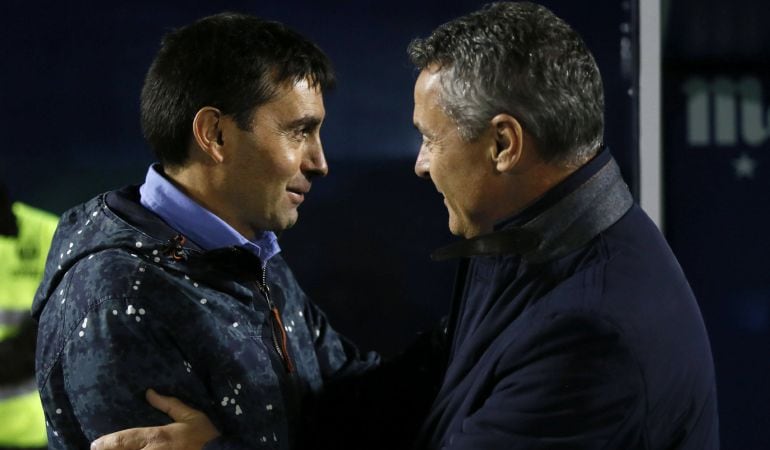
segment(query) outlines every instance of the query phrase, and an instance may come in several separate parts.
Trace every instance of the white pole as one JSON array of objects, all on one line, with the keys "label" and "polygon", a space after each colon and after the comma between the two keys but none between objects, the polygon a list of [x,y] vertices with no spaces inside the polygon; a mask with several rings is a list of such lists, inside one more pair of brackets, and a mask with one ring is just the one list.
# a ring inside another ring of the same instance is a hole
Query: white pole
[{"label": "white pole", "polygon": [[661,101],[661,0],[639,0],[639,70],[639,100],[640,192],[640,202],[642,207],[661,230],[664,226],[663,203],[661,121],[662,110]]}]

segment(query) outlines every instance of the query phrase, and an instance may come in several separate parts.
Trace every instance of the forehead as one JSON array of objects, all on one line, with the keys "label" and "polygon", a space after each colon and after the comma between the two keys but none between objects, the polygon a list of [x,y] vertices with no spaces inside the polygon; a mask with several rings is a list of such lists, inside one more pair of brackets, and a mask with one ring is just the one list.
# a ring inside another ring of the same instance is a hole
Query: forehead
[{"label": "forehead", "polygon": [[290,82],[280,85],[276,94],[271,100],[257,108],[254,115],[264,119],[266,115],[274,118],[278,120],[293,120],[298,117],[307,116],[316,118],[322,120],[325,115],[325,111],[322,92],[319,87],[315,87],[306,79],[295,82]]},{"label": "forehead", "polygon": [[440,72],[435,70],[424,69],[420,74],[415,84],[414,95],[414,105],[413,120],[415,125],[421,132],[434,131],[438,131],[452,125],[451,121],[444,111],[439,102],[440,96]]},{"label": "forehead", "polygon": [[416,107],[425,108],[431,106],[437,105],[440,83],[440,72],[435,70],[423,69],[416,80],[414,92],[415,104]]}]

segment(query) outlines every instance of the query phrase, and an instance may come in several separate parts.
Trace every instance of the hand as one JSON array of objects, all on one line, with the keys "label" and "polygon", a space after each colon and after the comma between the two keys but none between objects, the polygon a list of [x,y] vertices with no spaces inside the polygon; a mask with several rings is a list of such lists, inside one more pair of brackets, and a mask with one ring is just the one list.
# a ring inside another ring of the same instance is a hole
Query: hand
[{"label": "hand", "polygon": [[147,401],[154,407],[162,411],[173,419],[175,423],[157,427],[135,428],[120,431],[103,436],[99,438],[91,444],[91,450],[199,450],[208,442],[219,436],[219,432],[204,413],[189,407],[174,397],[163,396],[150,389],[146,393]]}]

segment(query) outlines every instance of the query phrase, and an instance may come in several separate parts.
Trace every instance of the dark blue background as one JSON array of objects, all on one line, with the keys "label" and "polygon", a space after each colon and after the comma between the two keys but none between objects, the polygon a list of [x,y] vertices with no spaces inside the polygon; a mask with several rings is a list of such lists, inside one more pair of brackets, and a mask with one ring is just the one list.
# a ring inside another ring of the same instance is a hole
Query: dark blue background
[{"label": "dark blue background", "polygon": [[[746,120],[741,111],[744,100],[740,95],[723,95],[724,100],[735,102],[736,109],[716,116],[714,85],[719,79],[736,84],[747,78],[760,81],[764,93],[758,100],[765,129],[770,130],[770,8],[765,0],[680,0],[670,2],[664,49],[664,162],[666,234],[686,273],[699,300],[711,338],[717,374],[722,440],[723,448],[756,450],[770,448],[770,322],[770,237],[770,140],[753,144],[745,139],[740,129]],[[701,146],[687,139],[687,97],[683,87],[695,80],[712,87],[704,92],[712,102],[698,111],[707,119],[706,131],[710,141]],[[714,128],[725,125],[735,120],[737,140],[729,145],[720,145]],[[744,156],[755,163],[753,177],[740,176],[733,165]]]},{"label": "dark blue background", "polygon": [[[365,347],[373,347],[387,354],[403,348],[419,329],[427,327],[446,310],[454,269],[451,263],[431,263],[428,253],[449,240],[446,211],[432,185],[416,178],[412,169],[420,138],[411,125],[413,83],[417,76],[405,52],[411,38],[428,35],[436,25],[481,7],[482,1],[373,2],[347,1],[222,2],[146,1],[124,2],[52,2],[44,6],[20,1],[4,2],[0,14],[4,36],[0,49],[4,64],[0,115],[7,140],[2,149],[0,173],[15,197],[58,213],[103,191],[128,183],[141,183],[151,155],[141,136],[138,117],[138,96],[144,76],[165,31],[222,10],[242,11],[284,22],[317,42],[329,55],[337,68],[338,88],[326,96],[327,118],[322,133],[331,175],[317,183],[301,211],[299,225],[282,235],[282,247],[304,287],[327,311],[337,326]],[[631,184],[636,184],[636,144],[633,115],[636,106],[628,92],[632,84],[631,54],[621,62],[620,42],[632,13],[630,3],[613,0],[594,1],[592,11],[569,0],[545,2],[581,32],[596,55],[605,78],[608,109],[607,138]]]}]

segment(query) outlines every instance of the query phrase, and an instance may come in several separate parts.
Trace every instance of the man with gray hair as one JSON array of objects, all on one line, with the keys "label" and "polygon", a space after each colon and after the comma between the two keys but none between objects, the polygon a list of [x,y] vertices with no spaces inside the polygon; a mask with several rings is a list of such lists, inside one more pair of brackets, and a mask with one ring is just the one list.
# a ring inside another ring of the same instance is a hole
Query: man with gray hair
[{"label": "man with gray hair", "polygon": [[714,370],[707,334],[695,299],[679,265],[660,232],[633,200],[609,151],[603,147],[603,91],[599,71],[590,52],[576,32],[546,8],[530,3],[498,3],[438,27],[427,39],[413,41],[408,52],[421,72],[416,82],[414,121],[424,138],[414,171],[421,177],[432,180],[447,204],[450,231],[467,239],[436,252],[436,258],[462,257],[448,328],[449,360],[439,393],[423,425],[418,448],[485,449],[596,449],[718,449],[718,426]]},{"label": "man with gray hair", "polygon": [[[423,358],[441,361],[444,367],[435,387],[421,386],[432,397],[418,436],[403,436],[399,413],[409,408],[399,391],[415,387],[377,381],[391,398],[374,394],[377,386],[357,383],[352,389],[360,403],[330,404],[326,430],[338,439],[318,439],[316,448],[400,448],[406,437],[422,449],[718,449],[715,377],[707,334],[694,296],[664,237],[632,198],[609,151],[603,147],[603,88],[596,62],[578,34],[546,8],[533,3],[495,3],[437,28],[428,38],[412,41],[408,53],[420,72],[415,85],[414,123],[423,139],[415,167],[416,175],[432,181],[445,200],[451,233],[465,238],[434,253],[436,259],[461,258],[457,283],[441,344]],[[186,411],[181,405],[168,401],[175,411]],[[378,424],[367,418],[376,409]]]}]

